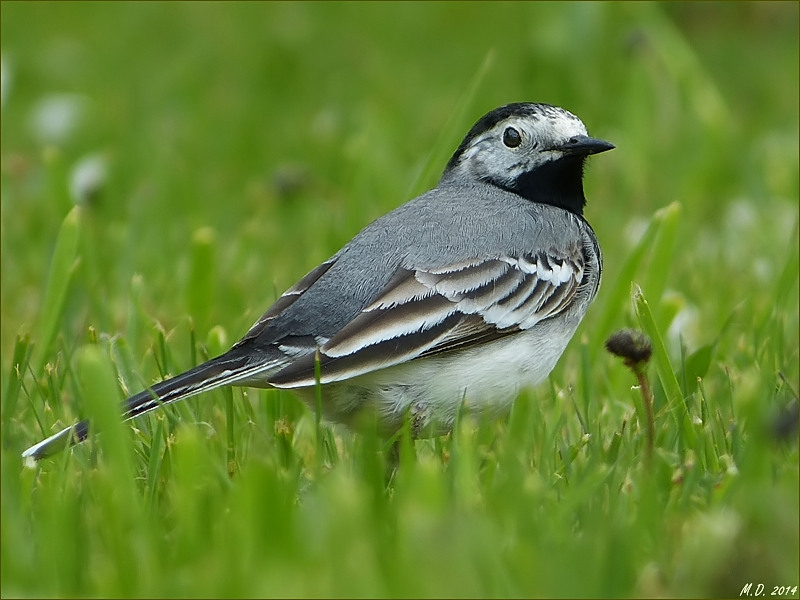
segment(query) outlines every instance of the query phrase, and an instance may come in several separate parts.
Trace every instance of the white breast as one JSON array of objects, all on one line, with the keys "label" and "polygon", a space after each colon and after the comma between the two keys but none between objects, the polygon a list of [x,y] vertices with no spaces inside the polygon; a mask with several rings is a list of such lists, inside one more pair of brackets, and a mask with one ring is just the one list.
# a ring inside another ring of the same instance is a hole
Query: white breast
[{"label": "white breast", "polygon": [[454,351],[381,370],[343,382],[326,386],[324,392],[326,415],[340,422],[348,422],[365,408],[375,410],[383,427],[390,430],[398,429],[407,410],[414,420],[416,430],[431,426],[429,434],[450,430],[462,404],[468,411],[494,416],[506,413],[522,388],[538,385],[549,375],[575,331],[578,322],[569,323],[559,320],[557,328],[550,319],[529,330],[461,351]]}]

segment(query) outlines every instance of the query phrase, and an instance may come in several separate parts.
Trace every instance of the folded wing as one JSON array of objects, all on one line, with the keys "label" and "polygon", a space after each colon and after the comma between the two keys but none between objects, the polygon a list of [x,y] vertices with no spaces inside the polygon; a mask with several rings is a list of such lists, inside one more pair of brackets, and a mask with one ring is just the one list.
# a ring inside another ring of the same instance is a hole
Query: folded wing
[{"label": "folded wing", "polygon": [[583,255],[577,251],[568,256],[544,253],[469,261],[435,269],[398,269],[390,281],[367,307],[329,339],[320,341],[318,353],[302,355],[270,378],[269,383],[277,387],[291,388],[314,385],[314,364],[318,355],[322,383],[339,381],[411,360],[481,343],[527,329],[564,311],[580,287],[584,272]]}]

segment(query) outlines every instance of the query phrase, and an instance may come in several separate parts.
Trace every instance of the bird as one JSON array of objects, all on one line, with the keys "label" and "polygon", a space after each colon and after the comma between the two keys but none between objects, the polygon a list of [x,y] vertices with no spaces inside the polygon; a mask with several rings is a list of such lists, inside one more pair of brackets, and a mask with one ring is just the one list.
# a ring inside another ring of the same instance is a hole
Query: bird
[{"label": "bird", "polygon": [[[490,416],[506,414],[522,389],[537,385],[549,376],[599,290],[603,261],[598,239],[583,214],[586,203],[583,180],[586,157],[613,149],[613,143],[589,136],[583,121],[565,109],[545,103],[518,102],[501,106],[480,117],[451,156],[436,187],[371,222],[343,247],[285,291],[228,351],[183,373],[157,383],[126,399],[121,412],[126,421],[155,409],[225,385],[292,390],[315,411],[318,385],[322,393],[322,415],[327,420],[355,427],[365,414],[374,419],[381,434],[392,435],[409,419],[414,437],[438,436],[452,430],[459,410]],[[25,450],[22,457],[35,462],[88,438],[90,423],[83,420]]]}]

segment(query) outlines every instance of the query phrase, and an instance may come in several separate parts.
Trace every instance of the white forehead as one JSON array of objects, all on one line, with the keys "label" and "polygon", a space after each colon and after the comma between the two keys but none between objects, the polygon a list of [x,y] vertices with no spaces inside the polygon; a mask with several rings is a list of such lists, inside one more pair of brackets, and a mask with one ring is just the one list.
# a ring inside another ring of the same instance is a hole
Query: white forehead
[{"label": "white forehead", "polygon": [[525,132],[535,140],[541,142],[567,140],[572,137],[582,135],[588,135],[585,125],[579,118],[565,110],[555,109],[554,110],[526,115],[513,115],[497,123],[492,129],[493,134],[501,133],[509,126]]}]

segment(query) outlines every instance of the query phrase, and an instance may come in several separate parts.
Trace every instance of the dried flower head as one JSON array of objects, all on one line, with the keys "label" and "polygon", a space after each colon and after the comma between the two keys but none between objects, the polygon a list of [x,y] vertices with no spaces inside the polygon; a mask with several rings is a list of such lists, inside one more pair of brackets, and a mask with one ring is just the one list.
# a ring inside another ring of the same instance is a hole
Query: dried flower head
[{"label": "dried flower head", "polygon": [[606,349],[611,353],[624,359],[626,365],[632,368],[645,364],[649,361],[652,355],[652,345],[650,340],[643,332],[633,329],[624,329],[616,332],[609,337],[605,343]]}]

